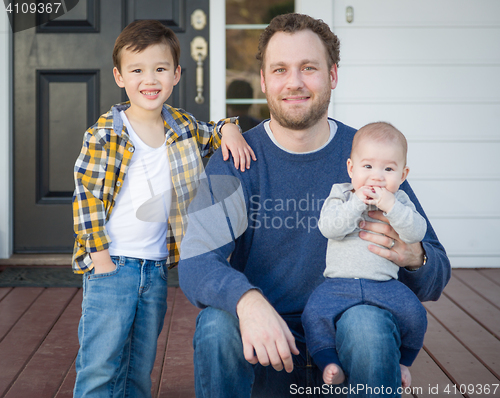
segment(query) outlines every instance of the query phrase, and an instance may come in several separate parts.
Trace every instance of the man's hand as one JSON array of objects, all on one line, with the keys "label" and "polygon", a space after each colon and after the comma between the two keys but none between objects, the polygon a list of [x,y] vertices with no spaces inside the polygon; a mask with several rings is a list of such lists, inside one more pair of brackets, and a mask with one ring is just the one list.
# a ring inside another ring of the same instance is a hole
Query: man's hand
[{"label": "man's hand", "polygon": [[240,167],[241,172],[245,171],[245,166],[248,170],[250,168],[251,158],[256,162],[256,157],[251,147],[247,143],[242,135],[238,126],[232,123],[227,123],[221,128],[222,137],[221,148],[224,161],[229,160],[229,150],[233,156],[235,167],[236,168]]},{"label": "man's hand", "polygon": [[245,359],[252,364],[259,363],[264,366],[272,365],[275,370],[280,371],[284,368],[289,374],[293,369],[293,363],[292,354],[298,355],[299,352],[295,344],[295,340],[286,323],[265,298],[256,290],[250,290],[241,297],[236,308],[239,321]]},{"label": "man's hand", "polygon": [[100,251],[91,253],[90,252],[90,256],[94,265],[95,270],[94,274],[100,274],[113,272],[116,268],[116,266],[111,259],[108,249]]},{"label": "man's hand", "polygon": [[[421,242],[412,244],[408,244],[402,241],[397,233],[388,223],[388,219],[383,215],[382,211],[369,212],[370,217],[386,223],[368,222],[362,222],[359,227],[363,229],[359,234],[360,238],[375,244],[386,247],[385,249],[375,245],[368,245],[370,251],[393,262],[400,267],[419,267],[423,265],[424,251]],[[370,232],[378,233],[375,234]]]}]

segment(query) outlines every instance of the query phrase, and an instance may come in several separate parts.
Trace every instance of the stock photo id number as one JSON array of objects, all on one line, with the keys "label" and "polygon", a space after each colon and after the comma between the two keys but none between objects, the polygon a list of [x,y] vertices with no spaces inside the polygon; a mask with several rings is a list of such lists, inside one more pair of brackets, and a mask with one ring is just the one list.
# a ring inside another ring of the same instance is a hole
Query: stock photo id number
[{"label": "stock photo id number", "polygon": [[37,0],[33,1],[25,0],[4,0],[5,11],[7,14],[12,30],[14,33],[31,28],[47,24],[56,19],[62,16],[72,9],[78,4],[79,0]]}]

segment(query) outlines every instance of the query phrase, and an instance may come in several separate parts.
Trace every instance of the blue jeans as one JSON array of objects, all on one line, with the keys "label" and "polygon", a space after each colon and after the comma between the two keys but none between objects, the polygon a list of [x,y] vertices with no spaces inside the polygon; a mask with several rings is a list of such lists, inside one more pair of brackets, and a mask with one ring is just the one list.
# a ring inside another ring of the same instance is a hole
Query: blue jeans
[{"label": "blue jeans", "polygon": [[[400,397],[396,389],[401,386],[401,376],[399,362],[400,335],[393,316],[387,311],[372,306],[360,305],[347,310],[337,322],[337,343],[338,353],[347,379],[344,385],[332,386],[323,385],[322,372],[311,360],[304,344],[296,340],[301,355],[294,356],[294,371],[289,374],[284,371],[277,372],[270,366],[252,365],[245,360],[239,327],[238,319],[227,312],[209,307],[199,313],[193,342],[194,348],[195,385],[197,398],[252,397],[276,398],[293,396],[314,397],[365,397],[380,396],[380,392],[374,391],[374,387],[384,387],[384,397]],[[386,393],[390,387],[392,394]]]},{"label": "blue jeans", "polygon": [[336,322],[344,311],[354,306],[362,304],[371,305],[388,310],[396,319],[401,338],[400,363],[407,366],[411,366],[423,344],[427,323],[426,311],[416,295],[405,285],[397,280],[379,281],[364,279],[336,278],[327,278],[322,284],[317,287],[310,297],[302,315],[302,319],[305,331],[307,346],[316,363],[322,369],[331,363],[341,364],[337,355],[335,342],[336,338]]},{"label": "blue jeans", "polygon": [[78,330],[80,346],[76,362],[77,374],[74,391],[74,398],[93,397],[105,398],[112,397],[129,397],[134,398],[151,397],[151,373],[156,355],[157,339],[161,331],[167,308],[167,269],[165,261],[155,261],[124,257],[111,257],[117,268],[113,272],[95,275],[94,270],[83,275],[83,290],[82,313]]}]

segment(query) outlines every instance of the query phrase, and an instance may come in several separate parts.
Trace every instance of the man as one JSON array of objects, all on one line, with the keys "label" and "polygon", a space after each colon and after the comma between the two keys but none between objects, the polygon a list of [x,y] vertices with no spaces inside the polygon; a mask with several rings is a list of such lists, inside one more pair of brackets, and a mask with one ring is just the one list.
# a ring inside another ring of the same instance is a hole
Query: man
[{"label": "man", "polygon": [[[261,86],[269,105],[271,118],[244,135],[256,155],[258,161],[244,174],[224,163],[220,153],[216,153],[207,166],[207,183],[200,186],[181,251],[179,270],[181,287],[191,302],[203,309],[198,318],[194,341],[194,360],[197,397],[283,397],[308,393],[318,397],[331,392],[364,396],[382,392],[385,396],[397,396],[401,381],[399,362],[400,335],[392,315],[381,308],[361,305],[348,309],[336,323],[338,353],[348,384],[324,388],[321,373],[307,354],[300,317],[309,296],[324,279],[326,242],[316,226],[322,204],[333,184],[349,181],[346,164],[355,130],[326,116],[331,92],[338,83],[339,40],[322,21],[301,14],[286,14],[274,18],[261,36],[257,58],[261,61]],[[400,266],[399,278],[422,300],[437,300],[450,276],[450,266],[444,250],[427,219],[428,228],[424,241],[414,244],[405,244],[388,224],[364,223],[361,228],[378,234],[362,231],[360,237],[372,243],[370,250]],[[204,206],[223,215],[214,223],[202,215]],[[423,216],[423,211],[407,182],[401,185]],[[386,220],[380,212],[372,217]],[[228,185],[216,181],[225,177]]]}]

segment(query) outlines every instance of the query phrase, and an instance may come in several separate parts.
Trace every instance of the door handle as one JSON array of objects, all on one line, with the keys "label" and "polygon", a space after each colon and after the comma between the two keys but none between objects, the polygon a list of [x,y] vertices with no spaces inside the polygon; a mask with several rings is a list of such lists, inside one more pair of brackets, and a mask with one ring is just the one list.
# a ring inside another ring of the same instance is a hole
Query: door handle
[{"label": "door handle", "polygon": [[203,90],[203,71],[203,63],[208,53],[208,45],[205,39],[201,36],[196,36],[191,42],[191,54],[192,58],[196,61],[197,65],[196,72],[196,82],[197,94],[194,101],[198,104],[204,103]]}]

